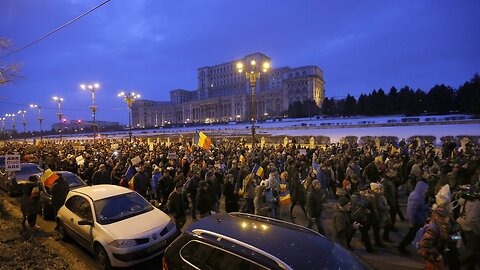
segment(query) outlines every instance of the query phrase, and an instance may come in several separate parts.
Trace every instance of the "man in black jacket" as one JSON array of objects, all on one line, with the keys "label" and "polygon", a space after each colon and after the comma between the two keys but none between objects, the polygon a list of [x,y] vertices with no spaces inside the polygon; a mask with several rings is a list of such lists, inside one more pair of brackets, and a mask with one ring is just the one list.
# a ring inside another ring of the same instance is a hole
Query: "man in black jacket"
[{"label": "man in black jacket", "polygon": [[311,228],[314,222],[317,224],[318,232],[323,235],[325,235],[325,231],[322,224],[321,217],[322,212],[324,207],[323,205],[326,198],[325,194],[322,190],[321,184],[317,179],[312,182],[313,189],[308,193],[307,200],[307,208],[309,216],[308,228]]},{"label": "man in black jacket", "polygon": [[100,164],[99,167],[99,169],[93,174],[92,179],[92,185],[105,184],[110,184],[112,183],[111,179],[111,175],[106,169],[105,164]]},{"label": "man in black jacket", "polygon": [[183,186],[181,182],[176,182],[174,191],[169,195],[167,205],[169,211],[172,215],[174,219],[177,230],[180,232],[182,228],[186,222],[186,210],[189,208],[187,196],[183,191]]}]

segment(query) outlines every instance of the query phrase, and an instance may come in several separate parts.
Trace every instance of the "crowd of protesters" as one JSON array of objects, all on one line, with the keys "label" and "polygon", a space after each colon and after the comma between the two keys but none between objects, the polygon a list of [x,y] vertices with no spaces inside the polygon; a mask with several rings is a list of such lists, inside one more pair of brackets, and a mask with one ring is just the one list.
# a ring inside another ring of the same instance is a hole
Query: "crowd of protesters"
[{"label": "crowd of protesters", "polygon": [[[366,251],[374,253],[374,247],[385,248],[385,243],[392,243],[390,232],[397,232],[397,215],[401,222],[408,222],[409,230],[397,247],[399,253],[408,255],[419,230],[422,234],[415,251],[425,259],[425,267],[431,269],[442,269],[446,264],[452,269],[474,269],[480,254],[480,212],[479,193],[480,173],[480,145],[471,142],[461,146],[453,141],[446,142],[439,148],[427,143],[423,144],[415,140],[408,143],[403,140],[397,144],[378,147],[375,143],[363,145],[340,143],[303,149],[297,145],[257,145],[253,148],[240,141],[218,140],[208,151],[184,141],[168,144],[146,139],[136,139],[133,143],[121,140],[96,141],[96,143],[75,141],[46,141],[38,146],[7,142],[0,150],[1,154],[10,153],[19,153],[25,161],[38,163],[45,168],[68,171],[78,174],[88,185],[105,184],[120,185],[131,188],[172,215],[179,230],[185,225],[187,213],[195,220],[221,211],[230,212],[240,211],[280,219],[284,202],[290,206],[285,214],[291,222],[295,222],[294,208],[299,205],[310,229],[315,225],[317,231],[347,248],[352,249],[350,243],[358,230]],[[332,230],[327,230],[323,224],[327,201],[334,202]],[[458,255],[458,242],[451,236],[460,234],[466,251]],[[400,196],[408,196],[406,213],[402,212],[399,202]],[[257,165],[261,166],[262,171],[252,171]],[[223,199],[224,209],[219,209]],[[369,232],[373,231],[373,243]]]}]

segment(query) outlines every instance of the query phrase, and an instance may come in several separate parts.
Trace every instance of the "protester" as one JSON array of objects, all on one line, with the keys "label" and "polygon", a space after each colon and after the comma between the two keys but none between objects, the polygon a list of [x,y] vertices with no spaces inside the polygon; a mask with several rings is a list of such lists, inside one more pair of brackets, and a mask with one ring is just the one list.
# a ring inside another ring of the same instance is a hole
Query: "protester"
[{"label": "protester", "polygon": [[37,176],[30,176],[28,184],[24,184],[24,190],[22,195],[20,199],[21,212],[23,217],[22,222],[22,228],[25,233],[26,229],[26,222],[28,222],[29,227],[32,229],[37,229],[38,227],[36,224],[37,214],[40,207],[39,198],[39,185],[37,182]]},{"label": "protester", "polygon": [[309,215],[309,221],[307,227],[310,228],[312,227],[313,223],[316,223],[318,231],[321,235],[326,235],[321,217],[324,208],[324,204],[326,200],[326,195],[323,191],[319,180],[314,180],[312,183],[313,189],[308,193],[307,198],[307,207]]},{"label": "protester", "polygon": [[424,269],[445,269],[445,249],[449,236],[447,227],[449,223],[451,213],[443,206],[438,206],[432,213],[430,221],[423,235],[420,240],[419,245],[419,249],[417,253],[422,256],[425,260],[425,264]]},{"label": "protester", "polygon": [[405,249],[413,240],[418,230],[425,224],[427,213],[427,206],[425,202],[425,195],[428,189],[428,185],[423,181],[419,181],[416,185],[415,189],[410,195],[408,199],[407,208],[407,215],[409,222],[409,230],[408,232],[400,243],[398,247],[398,251],[403,254],[409,254],[409,251]]},{"label": "protester", "polygon": [[183,191],[183,186],[181,182],[177,182],[175,185],[174,191],[169,195],[167,205],[169,212],[172,216],[174,220],[177,230],[181,231],[186,222],[186,212],[188,208],[188,200],[186,196]]}]

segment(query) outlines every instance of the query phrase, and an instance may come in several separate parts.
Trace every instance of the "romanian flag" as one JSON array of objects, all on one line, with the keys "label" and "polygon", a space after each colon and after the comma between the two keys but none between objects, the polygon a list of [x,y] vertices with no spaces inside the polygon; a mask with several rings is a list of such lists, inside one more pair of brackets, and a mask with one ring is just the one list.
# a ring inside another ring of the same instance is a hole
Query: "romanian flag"
[{"label": "romanian flag", "polygon": [[240,155],[239,160],[241,163],[244,163],[246,160],[244,156],[242,155]]},{"label": "romanian flag", "polygon": [[279,198],[279,204],[282,205],[287,205],[291,203],[290,193],[287,191],[285,194],[281,194]]},{"label": "romanian flag", "polygon": [[279,200],[279,204],[282,205],[287,205],[291,203],[291,200],[289,191],[287,188],[287,186],[284,180],[281,180],[280,185],[281,190],[280,191]]},{"label": "romanian flag", "polygon": [[392,155],[397,152],[399,151],[397,150],[399,149],[395,148],[396,147],[392,145],[391,147],[391,151],[390,151]]},{"label": "romanian flag", "polygon": [[201,132],[202,131],[196,133],[194,139],[194,143],[198,146],[207,150],[210,148],[211,143],[211,139],[204,134],[205,133]]},{"label": "romanian flag", "polygon": [[382,156],[378,156],[377,157],[376,156],[374,160],[376,161],[379,161],[383,163],[383,157]]},{"label": "romanian flag", "polygon": [[43,174],[41,177],[41,181],[43,182],[44,186],[49,187],[51,187],[53,184],[59,177],[57,174],[53,173],[53,172],[51,169],[47,169]]},{"label": "romanian flag", "polygon": [[264,171],[263,172],[263,168],[260,165],[256,164],[255,164],[253,169],[252,172],[254,174],[260,177],[262,176]]}]

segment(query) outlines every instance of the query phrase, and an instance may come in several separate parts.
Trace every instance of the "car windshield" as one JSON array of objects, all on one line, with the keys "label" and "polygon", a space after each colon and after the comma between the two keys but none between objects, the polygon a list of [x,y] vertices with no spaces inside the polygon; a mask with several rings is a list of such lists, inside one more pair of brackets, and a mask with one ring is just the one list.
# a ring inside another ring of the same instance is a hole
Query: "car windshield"
[{"label": "car windshield", "polygon": [[62,176],[68,183],[69,184],[69,188],[78,187],[78,186],[82,186],[86,185],[77,175],[69,173],[63,173]]},{"label": "car windshield", "polygon": [[96,213],[97,222],[102,225],[114,223],[123,220],[136,216],[149,211],[153,210],[153,206],[148,202],[141,196],[135,192],[132,192],[100,200],[94,202]]}]

